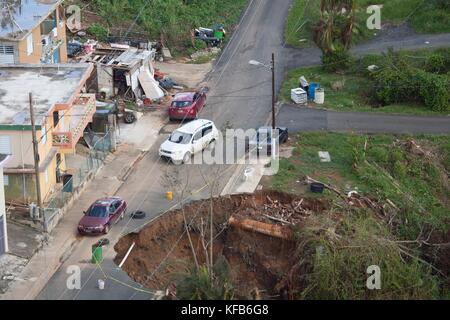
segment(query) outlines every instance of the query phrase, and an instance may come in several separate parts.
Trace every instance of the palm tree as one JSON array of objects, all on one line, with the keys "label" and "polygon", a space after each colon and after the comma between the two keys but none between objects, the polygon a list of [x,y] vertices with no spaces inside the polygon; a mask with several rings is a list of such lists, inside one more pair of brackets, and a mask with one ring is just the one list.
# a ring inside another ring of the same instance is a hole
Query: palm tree
[{"label": "palm tree", "polygon": [[351,47],[354,32],[356,25],[356,19],[355,15],[356,9],[356,0],[321,0],[320,11],[320,19],[314,30],[314,40],[325,55],[335,52],[338,48],[342,48],[347,51]]}]

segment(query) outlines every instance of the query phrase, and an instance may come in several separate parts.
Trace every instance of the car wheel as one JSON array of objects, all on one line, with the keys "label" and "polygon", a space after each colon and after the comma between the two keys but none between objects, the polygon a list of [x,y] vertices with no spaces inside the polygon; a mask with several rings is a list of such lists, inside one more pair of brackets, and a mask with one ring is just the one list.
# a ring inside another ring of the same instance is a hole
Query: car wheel
[{"label": "car wheel", "polygon": [[184,163],[183,162],[182,160],[172,160],[172,163],[177,166],[178,166]]},{"label": "car wheel", "polygon": [[126,112],[124,118],[124,122],[128,124],[129,124],[133,123],[136,119],[135,115],[134,114],[130,112]]},{"label": "car wheel", "polygon": [[216,142],[214,138],[213,140],[211,140],[208,146],[208,150],[213,150],[215,148]]},{"label": "car wheel", "polygon": [[191,156],[190,152],[186,152],[186,153],[183,158],[182,163],[188,163],[190,161],[191,157]]},{"label": "car wheel", "polygon": [[110,228],[109,224],[106,224],[103,231],[104,234],[108,234],[110,230]]}]

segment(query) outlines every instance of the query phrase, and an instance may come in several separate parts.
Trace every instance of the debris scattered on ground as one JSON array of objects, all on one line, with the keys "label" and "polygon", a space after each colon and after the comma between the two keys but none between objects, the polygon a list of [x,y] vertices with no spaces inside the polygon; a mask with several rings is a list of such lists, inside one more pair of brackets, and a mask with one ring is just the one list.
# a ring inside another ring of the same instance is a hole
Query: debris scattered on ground
[{"label": "debris scattered on ground", "polygon": [[[322,200],[298,197],[274,191],[266,192],[262,191],[254,194],[235,195],[213,199],[215,241],[214,246],[214,256],[223,255],[232,267],[233,283],[239,298],[252,298],[256,287],[262,298],[281,298],[280,290],[276,286],[289,272],[296,261],[293,256],[295,245],[293,227],[300,227],[307,215],[318,214],[329,208],[329,203]],[[122,261],[132,244],[136,243],[123,266],[124,270],[136,281],[148,288],[165,290],[173,281],[172,276],[181,270],[176,262],[182,260],[192,261],[192,251],[185,230],[183,212],[189,222],[189,234],[200,262],[205,261],[202,234],[208,238],[210,205],[209,200],[191,202],[182,209],[165,214],[137,233],[130,234],[122,238],[115,246],[117,255],[114,261],[118,264]],[[152,273],[159,266],[158,272]]]},{"label": "debris scattered on ground", "polygon": [[319,151],[318,154],[321,162],[331,162],[331,160],[330,155],[328,151]]}]

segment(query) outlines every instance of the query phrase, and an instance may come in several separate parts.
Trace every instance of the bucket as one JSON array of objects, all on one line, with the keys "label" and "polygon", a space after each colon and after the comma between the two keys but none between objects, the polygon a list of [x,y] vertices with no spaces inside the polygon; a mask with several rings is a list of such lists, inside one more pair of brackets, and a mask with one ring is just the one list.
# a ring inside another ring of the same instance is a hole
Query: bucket
[{"label": "bucket", "polygon": [[101,290],[103,290],[105,286],[105,282],[103,280],[99,279],[98,282],[98,288]]},{"label": "bucket", "polygon": [[308,97],[310,100],[314,100],[315,99],[315,95],[316,89],[320,87],[321,86],[317,83],[312,83],[309,85],[308,92]]},{"label": "bucket", "polygon": [[171,191],[167,191],[166,194],[166,198],[168,201],[172,201],[173,199],[173,192]]},{"label": "bucket", "polygon": [[103,260],[103,248],[97,244],[94,244],[92,247],[92,257],[91,261],[92,263],[96,263],[98,264],[102,262]]},{"label": "bucket", "polygon": [[324,89],[322,88],[317,88],[315,91],[315,95],[314,102],[317,104],[323,104],[324,102]]}]

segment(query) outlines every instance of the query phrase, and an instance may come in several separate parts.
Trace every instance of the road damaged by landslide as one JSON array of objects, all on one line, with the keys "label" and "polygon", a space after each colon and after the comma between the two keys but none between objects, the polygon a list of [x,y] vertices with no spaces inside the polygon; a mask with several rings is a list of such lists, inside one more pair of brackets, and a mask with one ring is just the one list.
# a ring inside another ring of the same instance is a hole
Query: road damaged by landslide
[{"label": "road damaged by landslide", "polygon": [[215,259],[219,256],[224,256],[230,266],[231,276],[236,298],[248,299],[259,298],[289,298],[293,293],[293,283],[300,284],[302,272],[298,272],[298,256],[296,252],[296,235],[301,228],[302,222],[312,214],[318,214],[328,209],[329,205],[326,200],[297,197],[283,193],[271,191],[252,194],[236,195],[214,198],[212,203],[208,200],[192,202],[181,209],[170,212],[162,216],[139,232],[127,235],[119,240],[115,247],[117,254],[115,261],[119,265],[132,243],[136,243],[122,268],[137,282],[149,288],[165,290],[175,280],[175,276],[184,271],[186,264],[179,264],[180,260],[193,264],[193,254],[184,224],[183,209],[189,226],[189,233],[198,260],[201,265],[206,261],[209,250],[205,250],[205,243],[209,238],[209,222],[211,203],[213,211],[214,237],[213,255]]}]

